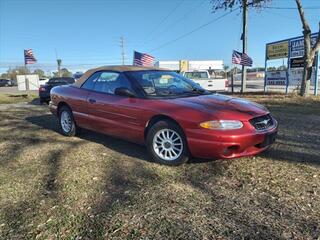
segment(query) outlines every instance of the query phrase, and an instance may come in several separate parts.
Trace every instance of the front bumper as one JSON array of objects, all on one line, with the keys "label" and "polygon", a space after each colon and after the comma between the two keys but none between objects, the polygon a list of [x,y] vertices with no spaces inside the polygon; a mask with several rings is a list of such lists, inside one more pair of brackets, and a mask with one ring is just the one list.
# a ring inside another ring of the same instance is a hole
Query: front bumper
[{"label": "front bumper", "polygon": [[58,115],[57,110],[58,110],[56,105],[53,104],[51,100],[49,103],[49,109],[52,114],[56,116]]},{"label": "front bumper", "polygon": [[192,156],[202,158],[213,158],[226,159],[242,157],[255,155],[269,148],[274,141],[277,134],[278,128],[277,124],[271,128],[265,131],[247,130],[243,129],[237,133],[233,134],[225,133],[227,132],[220,131],[220,135],[210,133],[208,130],[195,130],[191,133],[187,134],[187,138],[189,150]]},{"label": "front bumper", "polygon": [[44,100],[50,100],[50,92],[40,91],[39,92],[39,97]]}]

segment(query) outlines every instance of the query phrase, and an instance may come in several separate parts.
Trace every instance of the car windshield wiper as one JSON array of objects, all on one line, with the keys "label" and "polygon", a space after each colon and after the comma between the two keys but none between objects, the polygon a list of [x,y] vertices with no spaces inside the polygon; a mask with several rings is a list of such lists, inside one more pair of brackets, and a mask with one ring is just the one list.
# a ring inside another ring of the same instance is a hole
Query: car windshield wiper
[{"label": "car windshield wiper", "polygon": [[202,94],[206,93],[206,90],[198,88],[193,88],[187,91],[182,92],[184,93],[191,94]]},{"label": "car windshield wiper", "polygon": [[197,88],[193,88],[192,91],[194,92],[203,93],[207,90],[203,89]]},{"label": "car windshield wiper", "polygon": [[188,95],[197,95],[208,94],[208,93],[205,89],[195,88],[190,88],[190,90],[186,90],[184,91],[178,92],[167,90],[158,91],[157,94],[157,96],[182,96],[187,94]]},{"label": "car windshield wiper", "polygon": [[164,96],[174,95],[178,94],[169,90],[163,90],[161,91],[160,91],[156,94],[159,96]]}]

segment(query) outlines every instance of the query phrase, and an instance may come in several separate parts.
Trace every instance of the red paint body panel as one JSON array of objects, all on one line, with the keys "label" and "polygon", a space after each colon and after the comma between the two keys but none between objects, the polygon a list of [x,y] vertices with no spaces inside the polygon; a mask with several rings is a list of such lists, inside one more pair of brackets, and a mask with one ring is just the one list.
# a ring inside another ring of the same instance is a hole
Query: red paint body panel
[{"label": "red paint body panel", "polygon": [[[266,135],[277,131],[277,122],[273,128],[263,131],[258,131],[250,124],[249,120],[255,117],[265,115],[269,113],[263,106],[244,100],[217,94],[171,99],[154,99],[132,98],[125,97],[95,92],[72,86],[62,86],[52,89],[50,108],[53,113],[56,114],[58,105],[63,102],[69,105],[73,112],[76,123],[80,127],[89,129],[125,139],[134,142],[143,144],[145,140],[144,133],[149,121],[155,116],[162,115],[169,117],[175,120],[183,129],[187,139],[189,150],[194,157],[213,158],[230,158],[253,155],[265,150],[269,146],[261,148],[255,146],[262,143]],[[243,128],[235,130],[212,130],[204,129],[199,126],[199,123],[211,120],[239,120],[243,122]],[[227,147],[231,147],[232,151],[226,152]],[[93,104],[90,99],[95,100]]]}]

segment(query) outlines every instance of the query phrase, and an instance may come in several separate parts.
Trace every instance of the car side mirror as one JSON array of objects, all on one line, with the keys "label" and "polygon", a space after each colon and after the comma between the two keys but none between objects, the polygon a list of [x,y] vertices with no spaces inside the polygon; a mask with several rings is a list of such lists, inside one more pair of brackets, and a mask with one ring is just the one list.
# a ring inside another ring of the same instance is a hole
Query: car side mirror
[{"label": "car side mirror", "polygon": [[120,88],[116,88],[114,92],[116,94],[114,95],[123,96],[130,97],[134,97],[136,96],[134,92],[133,92],[129,89],[125,87],[118,87]]}]

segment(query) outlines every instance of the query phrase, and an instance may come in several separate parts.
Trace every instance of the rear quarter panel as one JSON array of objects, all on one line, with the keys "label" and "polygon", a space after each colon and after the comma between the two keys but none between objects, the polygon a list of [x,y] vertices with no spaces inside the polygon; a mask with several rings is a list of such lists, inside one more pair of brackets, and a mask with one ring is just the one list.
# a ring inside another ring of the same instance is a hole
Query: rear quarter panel
[{"label": "rear quarter panel", "polygon": [[76,122],[78,126],[82,127],[86,127],[88,123],[87,123],[86,119],[87,113],[87,105],[86,98],[87,100],[88,91],[84,89],[78,88],[71,85],[62,85],[64,86],[59,86],[52,88],[50,93],[51,97],[51,103],[52,107],[49,107],[56,110],[60,103],[61,104],[66,104],[71,108]]}]

